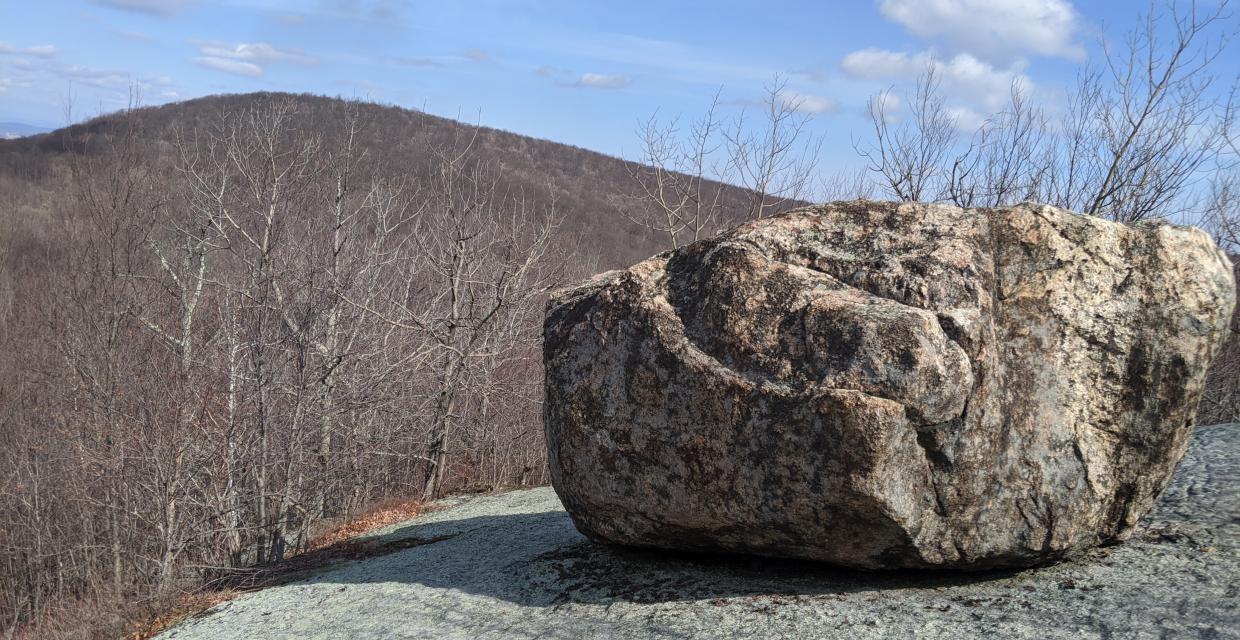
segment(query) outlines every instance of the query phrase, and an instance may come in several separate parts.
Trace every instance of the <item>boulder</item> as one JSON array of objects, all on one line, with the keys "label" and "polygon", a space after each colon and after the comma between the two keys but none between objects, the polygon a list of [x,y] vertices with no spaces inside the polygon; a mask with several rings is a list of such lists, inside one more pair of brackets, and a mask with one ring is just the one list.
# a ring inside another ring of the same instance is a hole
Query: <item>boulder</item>
[{"label": "boulder", "polygon": [[1187,447],[1208,365],[1224,338],[1236,292],[1230,264],[1204,232],[1160,222],[1124,225],[1035,204],[983,209],[857,201],[811,207],[756,221],[552,294],[545,321],[546,429],[552,484],[577,528],[594,541],[705,552],[732,552],[823,561],[856,568],[985,568],[1032,565],[1065,558],[1097,545],[1127,538],[1164,488]]}]

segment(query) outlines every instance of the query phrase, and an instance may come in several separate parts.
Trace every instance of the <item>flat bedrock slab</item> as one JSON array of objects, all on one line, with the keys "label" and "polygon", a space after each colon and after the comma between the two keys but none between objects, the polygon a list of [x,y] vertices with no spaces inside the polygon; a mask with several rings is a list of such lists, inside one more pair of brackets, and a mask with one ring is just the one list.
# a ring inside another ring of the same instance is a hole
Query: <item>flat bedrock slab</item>
[{"label": "flat bedrock slab", "polygon": [[1103,543],[1126,539],[1166,485],[1187,444],[1208,365],[1225,336],[1236,292],[1230,263],[1203,231],[1162,223],[1123,225],[1033,204],[987,209],[858,201],[816,206],[745,224],[722,234],[558,292],[549,301],[545,326],[546,428],[553,485],[578,528],[592,539],[627,545],[811,559],[860,568],[1025,566],[1062,559]]},{"label": "flat bedrock slab", "polygon": [[336,639],[520,640],[524,639],[823,638],[888,639],[1026,638],[1039,640],[1125,638],[1240,638],[1240,426],[1198,428],[1185,458],[1156,507],[1124,544],[1088,550],[1078,559],[1036,569],[973,573],[922,571],[867,572],[838,569],[812,562],[627,549],[594,544],[578,533],[550,487],[454,501],[456,506],[389,528],[382,537],[391,540],[414,538],[434,542],[330,569],[312,579],[245,595],[185,622],[159,637],[171,640]]}]

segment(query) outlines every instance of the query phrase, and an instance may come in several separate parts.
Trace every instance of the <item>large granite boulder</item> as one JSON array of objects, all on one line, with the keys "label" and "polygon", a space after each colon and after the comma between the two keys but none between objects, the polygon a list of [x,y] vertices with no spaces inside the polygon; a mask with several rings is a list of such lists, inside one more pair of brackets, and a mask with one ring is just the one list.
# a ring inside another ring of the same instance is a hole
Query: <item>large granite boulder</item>
[{"label": "large granite boulder", "polygon": [[761,220],[555,293],[545,323],[546,431],[553,484],[578,529],[595,540],[631,545],[803,558],[862,568],[1023,566],[1054,560],[1128,536],[1162,491],[1187,447],[1208,364],[1222,341],[1234,302],[1235,285],[1229,263],[1203,231],[1166,224],[1123,225],[1034,204],[987,209],[857,201],[816,206]]}]

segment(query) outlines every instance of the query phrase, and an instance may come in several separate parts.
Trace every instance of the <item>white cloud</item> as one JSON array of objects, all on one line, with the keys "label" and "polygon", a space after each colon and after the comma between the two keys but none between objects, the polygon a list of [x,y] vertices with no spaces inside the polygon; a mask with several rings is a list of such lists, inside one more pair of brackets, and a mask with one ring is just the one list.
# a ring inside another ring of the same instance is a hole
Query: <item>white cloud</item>
[{"label": "white cloud", "polygon": [[829,98],[812,95],[807,95],[785,90],[780,92],[777,96],[781,104],[785,107],[804,114],[815,115],[831,114],[837,112],[839,108],[837,103]]},{"label": "white cloud", "polygon": [[902,107],[903,103],[899,95],[889,91],[884,91],[874,96],[882,110],[887,113],[892,114],[898,114]]},{"label": "white cloud", "polygon": [[982,126],[985,121],[985,117],[972,108],[963,106],[953,106],[945,108],[947,113],[955,122],[956,127],[959,131],[966,132],[973,132],[978,130]]},{"label": "white cloud", "polygon": [[944,45],[1001,63],[1007,63],[1026,53],[1080,60],[1085,56],[1084,48],[1074,40],[1079,27],[1078,13],[1068,0],[881,0],[880,11],[888,18],[901,24],[914,34],[929,38],[941,38]]},{"label": "white cloud", "polygon": [[219,43],[207,43],[200,46],[200,52],[202,56],[215,58],[249,62],[257,64],[266,63],[280,62],[311,66],[318,64],[319,60],[298,50],[279,48],[267,43],[239,43],[234,45]]},{"label": "white cloud", "polygon": [[121,10],[160,16],[168,16],[178,12],[191,4],[191,0],[94,0],[95,4]]},{"label": "white cloud", "polygon": [[261,76],[264,71],[262,67],[254,63],[238,60],[212,56],[201,56],[190,59],[193,63],[204,67],[238,75],[253,77]]},{"label": "white cloud", "polygon": [[924,69],[928,59],[927,53],[913,55],[876,48],[867,48],[847,54],[840,65],[847,74],[857,78],[878,79],[914,75]]},{"label": "white cloud", "polygon": [[55,57],[59,52],[59,48],[49,44],[36,45],[23,48],[17,47],[7,42],[0,41],[0,54],[27,55],[46,58]]},{"label": "white cloud", "polygon": [[961,97],[993,109],[1006,102],[1014,83],[1025,92],[1033,89],[1033,83],[1021,70],[1018,64],[1005,69],[1001,69],[968,53],[960,53],[946,60],[940,60],[932,52],[926,51],[910,54],[875,48],[867,48],[848,54],[841,63],[842,69],[849,75],[856,78],[876,80],[907,80],[919,77],[930,65],[934,68],[948,97]]},{"label": "white cloud", "polygon": [[582,74],[575,84],[582,87],[609,89],[617,89],[629,86],[632,82],[632,78],[626,75],[617,75],[594,73],[588,72]]},{"label": "white cloud", "polygon": [[240,43],[236,44],[212,42],[199,43],[199,56],[192,58],[191,62],[201,66],[229,73],[251,77],[262,76],[265,71],[264,64],[277,63],[285,63],[306,66],[313,66],[319,63],[318,59],[299,50],[279,48],[268,43]]}]

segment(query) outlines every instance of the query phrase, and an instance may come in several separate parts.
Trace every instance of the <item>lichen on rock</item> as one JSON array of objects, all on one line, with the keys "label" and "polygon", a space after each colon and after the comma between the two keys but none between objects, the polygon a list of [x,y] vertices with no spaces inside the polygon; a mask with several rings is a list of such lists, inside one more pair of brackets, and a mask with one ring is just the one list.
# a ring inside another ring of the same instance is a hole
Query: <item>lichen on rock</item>
[{"label": "lichen on rock", "polygon": [[985,209],[857,201],[809,207],[754,222],[553,294],[545,324],[546,428],[553,484],[578,529],[595,540],[631,545],[814,559],[858,568],[1024,566],[1055,560],[1129,535],[1169,480],[1186,447],[1209,362],[1223,339],[1235,300],[1230,264],[1203,231],[1161,223],[1123,225],[1034,204]]}]

